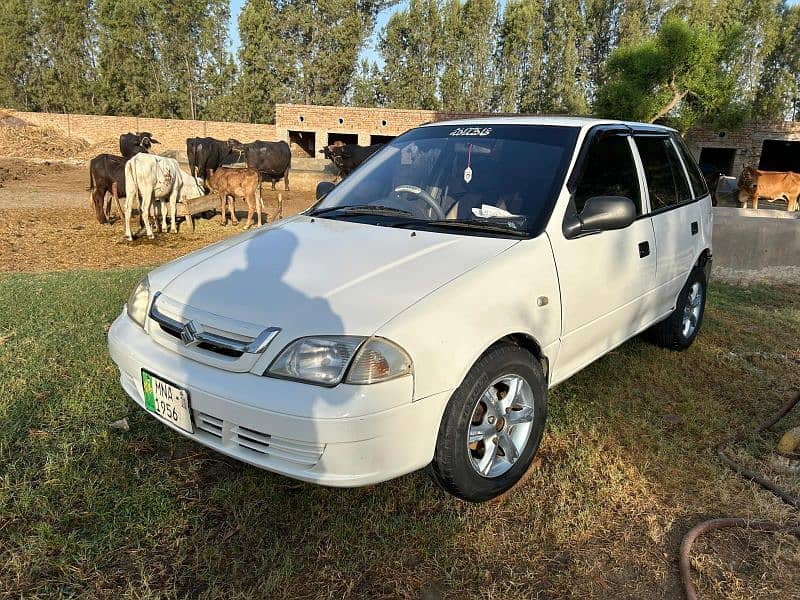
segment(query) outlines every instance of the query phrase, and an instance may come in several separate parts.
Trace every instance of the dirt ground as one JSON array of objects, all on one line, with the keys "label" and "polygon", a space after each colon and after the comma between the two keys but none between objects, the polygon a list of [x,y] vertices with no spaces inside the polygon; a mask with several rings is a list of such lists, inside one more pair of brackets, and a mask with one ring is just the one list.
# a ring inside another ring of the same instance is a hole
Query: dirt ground
[{"label": "dirt ground", "polygon": [[[151,241],[141,237],[131,243],[124,240],[122,220],[117,219],[112,225],[100,225],[95,219],[88,192],[88,166],[57,163],[38,163],[20,160],[0,159],[0,272],[17,272],[92,269],[159,264],[241,231],[243,227],[221,226],[218,213],[212,220],[196,218],[196,231],[192,233],[179,222],[179,235],[161,234]],[[289,216],[307,208],[313,201],[313,192],[280,192],[283,199],[283,216]],[[261,190],[270,222],[276,218],[278,211],[278,191],[273,191],[265,184]],[[237,214],[241,222],[246,216],[246,205],[240,201],[237,205]]]}]

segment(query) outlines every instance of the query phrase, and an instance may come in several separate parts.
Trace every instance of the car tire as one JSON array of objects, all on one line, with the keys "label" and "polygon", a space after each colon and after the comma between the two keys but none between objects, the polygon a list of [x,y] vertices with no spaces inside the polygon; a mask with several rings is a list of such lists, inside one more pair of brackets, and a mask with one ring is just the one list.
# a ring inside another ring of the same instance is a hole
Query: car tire
[{"label": "car tire", "polygon": [[681,351],[687,349],[693,342],[700,330],[704,314],[707,291],[707,284],[705,271],[699,267],[695,267],[691,272],[678,298],[675,309],[671,315],[648,330],[647,337],[655,344],[668,349]]},{"label": "car tire", "polygon": [[547,415],[547,383],[539,360],[529,352],[513,344],[502,344],[491,348],[475,364],[451,397],[441,420],[434,457],[429,469],[431,476],[444,490],[466,501],[479,502],[489,500],[509,490],[525,475],[538,449],[544,429]]}]

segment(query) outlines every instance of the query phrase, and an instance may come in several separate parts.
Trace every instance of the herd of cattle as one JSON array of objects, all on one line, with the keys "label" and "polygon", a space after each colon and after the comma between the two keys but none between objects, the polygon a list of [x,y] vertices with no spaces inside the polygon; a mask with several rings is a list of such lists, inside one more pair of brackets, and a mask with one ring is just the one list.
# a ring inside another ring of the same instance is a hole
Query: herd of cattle
[{"label": "herd of cattle", "polygon": [[[112,199],[124,221],[126,239],[131,240],[130,218],[135,204],[139,205],[141,215],[150,215],[151,207],[160,206],[161,230],[167,231],[167,207],[169,214],[171,232],[177,232],[176,217],[177,203],[211,194],[218,195],[222,223],[226,226],[228,212],[234,225],[239,225],[235,213],[235,200],[242,197],[248,205],[248,215],[245,228],[252,226],[254,214],[260,227],[263,208],[261,181],[269,181],[275,191],[278,180],[283,179],[285,190],[289,191],[289,171],[291,167],[291,150],[286,142],[257,141],[244,144],[235,139],[223,140],[196,137],[187,139],[186,146],[190,174],[181,170],[176,159],[150,154],[151,146],[159,142],[148,132],[121,134],[119,142],[121,155],[101,154],[91,160],[89,169],[91,200],[99,223],[110,223]],[[738,199],[743,209],[749,204],[757,210],[760,197],[769,201],[782,200],[786,202],[788,211],[800,210],[800,173],[764,171],[745,166],[738,180]],[[337,141],[319,151],[336,166],[340,178],[344,178],[380,148],[379,144],[364,147]],[[722,173],[701,165],[716,205],[715,192]],[[149,218],[140,218],[149,239],[154,237]],[[243,161],[246,168],[228,166]],[[119,202],[125,197],[125,209]]]},{"label": "herd of cattle", "polygon": [[[223,140],[196,137],[187,139],[186,148],[190,173],[184,172],[175,159],[149,153],[153,144],[160,143],[148,132],[122,134],[119,141],[120,155],[101,154],[91,159],[89,167],[90,198],[99,224],[110,223],[113,201],[124,221],[125,238],[133,240],[130,221],[134,206],[139,205],[142,225],[151,240],[154,234],[148,217],[157,206],[160,210],[162,231],[167,231],[167,211],[170,219],[169,232],[177,233],[177,203],[215,193],[219,199],[222,225],[227,225],[227,213],[230,213],[232,225],[239,225],[235,213],[235,200],[242,197],[249,207],[245,229],[252,225],[254,213],[258,226],[262,224],[263,201],[261,195],[261,181],[270,181],[274,191],[278,180],[283,179],[285,190],[289,191],[289,171],[291,167],[291,150],[286,142],[257,141],[244,144],[235,139]],[[340,177],[345,177],[378,149],[380,145],[365,147],[337,142],[320,151],[336,165]],[[242,161],[246,164],[245,168],[228,166]],[[125,197],[124,210],[119,201]]]}]

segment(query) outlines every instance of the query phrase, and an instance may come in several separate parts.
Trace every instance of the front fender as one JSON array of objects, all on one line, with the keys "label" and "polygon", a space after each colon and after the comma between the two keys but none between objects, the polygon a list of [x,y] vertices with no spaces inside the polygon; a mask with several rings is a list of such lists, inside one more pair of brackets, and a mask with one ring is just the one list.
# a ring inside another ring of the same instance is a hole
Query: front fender
[{"label": "front fender", "polygon": [[377,335],[393,340],[408,351],[414,363],[415,381],[414,400],[456,388],[479,357],[498,340],[508,335],[522,333],[535,339],[552,364],[554,357],[546,355],[557,349],[561,326],[560,297],[554,258],[548,238],[544,235],[521,242],[431,293],[397,315],[378,330]]}]

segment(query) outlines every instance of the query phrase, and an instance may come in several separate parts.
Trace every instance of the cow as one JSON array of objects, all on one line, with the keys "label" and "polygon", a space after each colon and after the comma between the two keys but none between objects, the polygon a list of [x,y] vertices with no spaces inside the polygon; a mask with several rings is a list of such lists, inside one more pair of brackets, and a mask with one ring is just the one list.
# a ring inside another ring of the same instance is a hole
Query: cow
[{"label": "cow", "polygon": [[238,150],[243,145],[235,139],[225,141],[207,137],[203,138],[195,137],[186,139],[187,156],[191,175],[203,181],[207,178],[209,170],[215,170],[226,164],[230,164],[236,156],[241,156],[243,151]]},{"label": "cow", "polygon": [[374,144],[370,146],[362,146],[355,144],[343,144],[340,142],[334,142],[333,144],[326,146],[319,151],[326,158],[332,161],[339,171],[339,175],[342,179],[348,176],[354,170],[382,147],[384,144]]},{"label": "cow", "polygon": [[787,211],[796,211],[800,205],[800,174],[793,172],[779,172],[758,170],[749,166],[745,166],[738,180],[739,192],[739,201],[742,208],[746,208],[749,199],[753,209],[758,209],[759,198],[763,198],[771,202],[784,199],[787,203]]},{"label": "cow", "polygon": [[253,213],[256,213],[258,226],[262,226],[262,219],[263,203],[261,193],[261,175],[256,169],[248,168],[237,168],[223,167],[210,172],[206,182],[210,190],[218,194],[221,206],[221,219],[223,227],[227,225],[226,200],[230,211],[232,225],[239,225],[235,213],[235,199],[239,197],[244,198],[248,206],[248,216],[244,229],[248,229],[252,224]]},{"label": "cow", "polygon": [[[178,201],[203,196],[203,191],[193,177],[183,172],[175,159],[148,154],[139,153],[125,163],[125,187],[127,192],[125,207],[125,237],[130,242],[133,238],[130,227],[130,219],[134,202],[139,202],[148,238],[153,240],[154,236],[149,220],[150,208],[153,200],[168,202],[171,222],[170,233],[177,233],[176,216]],[[167,226],[166,212],[162,205],[162,230],[166,231]]]},{"label": "cow", "polygon": [[286,191],[289,191],[289,171],[291,167],[291,153],[289,145],[285,141],[271,142],[258,140],[248,144],[240,144],[234,140],[230,140],[231,145],[234,149],[243,153],[247,167],[258,171],[262,178],[271,182],[272,190],[276,190],[276,182],[283,178]]},{"label": "cow", "polygon": [[120,215],[124,215],[118,198],[126,195],[124,167],[128,159],[110,154],[101,154],[91,159],[89,167],[89,181],[90,201],[94,207],[97,220],[102,224],[108,223],[111,212],[111,197],[115,201]]},{"label": "cow", "polygon": [[129,133],[120,135],[119,141],[120,151],[121,155],[125,158],[130,158],[139,153],[149,153],[152,144],[160,143],[149,132]]}]

